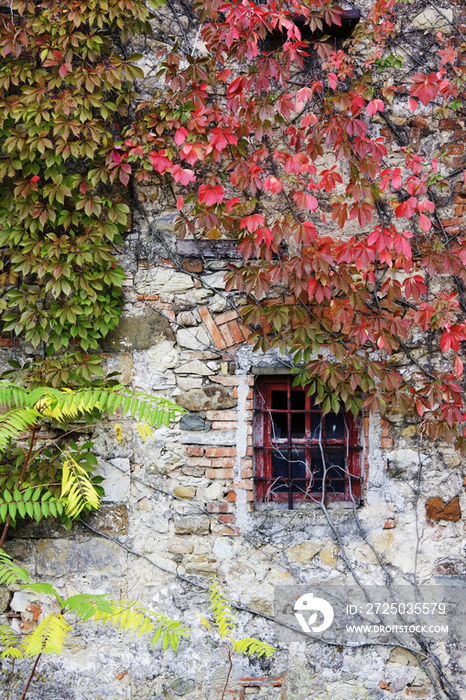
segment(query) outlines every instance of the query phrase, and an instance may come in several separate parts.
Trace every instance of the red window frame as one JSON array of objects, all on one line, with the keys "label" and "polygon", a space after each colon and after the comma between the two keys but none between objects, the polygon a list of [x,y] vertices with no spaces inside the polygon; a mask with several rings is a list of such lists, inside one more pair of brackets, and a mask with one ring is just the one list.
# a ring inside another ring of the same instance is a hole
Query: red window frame
[{"label": "red window frame", "polygon": [[292,387],[294,376],[260,377],[256,383],[255,398],[254,451],[255,470],[254,479],[256,502],[287,502],[289,510],[302,500],[309,502],[352,501],[359,503],[361,499],[360,420],[349,413],[330,413],[323,417],[321,404],[315,404],[302,386]]}]

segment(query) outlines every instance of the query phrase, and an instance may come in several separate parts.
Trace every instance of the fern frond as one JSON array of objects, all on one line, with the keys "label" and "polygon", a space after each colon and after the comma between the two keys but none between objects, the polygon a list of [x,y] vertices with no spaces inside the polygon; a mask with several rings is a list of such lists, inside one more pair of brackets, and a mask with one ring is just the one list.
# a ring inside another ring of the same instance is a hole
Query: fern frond
[{"label": "fern frond", "polygon": [[4,450],[12,439],[18,439],[24,433],[30,429],[30,426],[36,424],[41,417],[40,413],[34,409],[28,408],[17,408],[0,416],[0,451]]},{"label": "fern frond", "polygon": [[96,490],[85,469],[80,465],[76,461],[69,453],[65,453],[65,460],[63,464],[62,485],[61,497],[67,496],[66,511],[70,518],[76,518],[87,505],[94,509],[98,509],[100,505],[100,499]]},{"label": "fern frond", "polygon": [[12,629],[8,623],[0,624],[0,646],[9,646],[17,643],[19,639],[19,635]]},{"label": "fern frond", "polygon": [[62,609],[65,611],[74,612],[79,619],[85,621],[91,618],[95,619],[97,614],[112,614],[114,605],[107,599],[106,595],[86,594],[78,594],[68,598],[64,601]]},{"label": "fern frond", "polygon": [[44,412],[58,420],[73,418],[82,413],[89,412],[95,408],[113,414],[123,403],[123,414],[138,415],[138,420],[159,427],[163,423],[167,425],[175,418],[177,413],[184,413],[185,410],[168,399],[160,398],[141,392],[132,392],[122,385],[117,385],[110,388],[87,389],[80,391],[62,391],[43,389]]},{"label": "fern frond", "polygon": [[21,651],[18,647],[10,646],[6,648],[0,653],[0,658],[22,659],[23,655]]},{"label": "fern frond", "polygon": [[31,590],[39,594],[48,595],[54,598],[60,603],[61,607],[63,603],[63,600],[58,594],[54,587],[51,584],[39,582],[40,583],[32,583],[24,584],[19,587],[26,590]]},{"label": "fern frond", "polygon": [[9,624],[5,623],[5,624],[0,625],[0,647],[6,647],[0,654],[0,658],[8,658],[17,659],[23,657],[21,650],[15,645],[19,643],[20,639],[18,634],[11,628]]},{"label": "fern frond", "polygon": [[209,588],[209,596],[211,609],[214,616],[215,623],[217,627],[222,640],[233,632],[236,627],[236,620],[230,600],[228,596],[217,579],[214,579]]},{"label": "fern frond", "polygon": [[29,392],[21,387],[14,384],[5,383],[1,382],[0,385],[0,405],[6,408],[22,408],[27,405],[31,406],[28,400]]},{"label": "fern frond", "polygon": [[28,572],[24,569],[16,565],[11,557],[2,550],[0,550],[0,584],[3,584],[7,586],[18,581],[29,583],[31,582]]},{"label": "fern frond", "polygon": [[120,631],[136,633],[138,637],[144,634],[153,633],[150,645],[154,645],[162,638],[164,651],[170,645],[176,653],[180,637],[190,636],[190,631],[179,622],[161,613],[157,613],[142,606],[139,602],[121,601],[117,603],[113,603],[112,612],[95,615],[96,620],[101,619],[104,624],[110,623],[114,626],[119,625]]},{"label": "fern frond", "polygon": [[50,613],[38,626],[31,634],[27,636],[23,644],[23,648],[28,656],[35,656],[42,653],[61,653],[65,639],[72,628],[66,621],[62,613]]},{"label": "fern frond", "polygon": [[245,638],[233,641],[233,650],[241,654],[246,653],[250,656],[251,654],[256,653],[260,656],[264,655],[268,657],[273,655],[276,651],[276,648],[255,638]]}]

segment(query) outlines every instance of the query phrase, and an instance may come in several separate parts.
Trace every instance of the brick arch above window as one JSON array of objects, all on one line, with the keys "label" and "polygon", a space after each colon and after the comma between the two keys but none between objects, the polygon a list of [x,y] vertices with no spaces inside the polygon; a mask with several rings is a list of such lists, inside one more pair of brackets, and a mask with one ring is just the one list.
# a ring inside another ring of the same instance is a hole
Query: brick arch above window
[{"label": "brick arch above window", "polygon": [[279,376],[259,377],[256,383],[254,403],[254,474],[255,500],[260,503],[275,502],[292,509],[302,502],[354,501],[358,505],[361,500],[361,463],[360,420],[345,412],[322,414],[321,405],[314,402],[302,386],[293,387],[294,376]]}]

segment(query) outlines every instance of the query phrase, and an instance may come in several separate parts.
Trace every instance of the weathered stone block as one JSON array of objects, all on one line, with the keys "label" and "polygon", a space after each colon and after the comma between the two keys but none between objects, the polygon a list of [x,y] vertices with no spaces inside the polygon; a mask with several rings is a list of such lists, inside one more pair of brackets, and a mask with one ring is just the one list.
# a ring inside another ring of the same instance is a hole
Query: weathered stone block
[{"label": "weathered stone block", "polygon": [[207,433],[203,432],[190,431],[182,434],[180,440],[181,444],[217,445],[228,446],[236,445],[236,434],[234,430],[226,431],[215,430]]},{"label": "weathered stone block", "polygon": [[206,515],[185,515],[181,516],[175,516],[175,534],[192,534],[203,535],[209,533],[209,517]]},{"label": "weathered stone block", "polygon": [[233,408],[237,405],[237,400],[232,398],[230,394],[221,385],[216,386],[208,386],[203,388],[193,389],[176,398],[176,402],[181,406],[191,412],[198,412],[210,410],[217,410]]},{"label": "weathered stone block", "polygon": [[118,327],[107,335],[101,342],[102,349],[108,352],[118,352],[147,349],[154,345],[163,338],[170,340],[174,340],[175,336],[168,320],[160,314],[152,309],[146,309],[143,315],[131,316],[125,316],[120,319]]},{"label": "weathered stone block", "polygon": [[5,612],[8,610],[12,596],[11,592],[5,587],[3,585],[0,589],[0,612]]},{"label": "weathered stone block", "polygon": [[15,529],[10,528],[9,536],[13,538],[24,539],[26,540],[47,538],[51,539],[58,538],[68,538],[74,534],[69,530],[58,520],[52,517],[48,517],[37,522],[31,519],[19,520]]},{"label": "weathered stone block", "polygon": [[[102,485],[105,490],[105,495],[102,499],[103,501],[122,502],[129,500],[130,486],[130,481],[129,470],[130,466],[129,459],[125,458],[115,458],[112,463],[105,461],[99,460],[98,474],[104,477],[104,481]],[[128,473],[122,473],[121,469]]]},{"label": "weathered stone block", "polygon": [[126,535],[128,532],[128,513],[125,504],[102,504],[98,511],[87,514],[86,521],[95,529],[106,534],[113,535]]},{"label": "weathered stone block", "polygon": [[103,539],[93,538],[84,542],[79,542],[67,540],[52,540],[44,539],[39,541],[37,549],[37,575],[59,577],[77,572],[81,574],[94,572],[101,575],[118,572],[122,575],[126,572],[126,554],[118,545]]},{"label": "weathered stone block", "polygon": [[194,680],[189,679],[187,680],[179,678],[170,683],[170,688],[173,693],[178,696],[184,696],[192,692],[196,689],[196,685]]},{"label": "weathered stone block", "polygon": [[190,275],[174,271],[174,269],[159,267],[148,270],[142,270],[137,273],[135,277],[135,285],[137,293],[147,295],[147,294],[154,295],[181,294],[193,288],[193,281]]},{"label": "weathered stone block", "polygon": [[180,422],[180,429],[183,430],[204,431],[206,423],[204,418],[199,415],[195,414],[193,415],[182,415]]},{"label": "weathered stone block", "polygon": [[178,367],[174,370],[176,374],[191,374],[204,376],[208,376],[212,374],[212,370],[199,360],[192,360],[192,361],[182,365]]},{"label": "weathered stone block", "polygon": [[187,499],[191,499],[194,497],[195,493],[195,489],[192,487],[178,487],[174,489],[174,495],[178,497],[179,498]]}]

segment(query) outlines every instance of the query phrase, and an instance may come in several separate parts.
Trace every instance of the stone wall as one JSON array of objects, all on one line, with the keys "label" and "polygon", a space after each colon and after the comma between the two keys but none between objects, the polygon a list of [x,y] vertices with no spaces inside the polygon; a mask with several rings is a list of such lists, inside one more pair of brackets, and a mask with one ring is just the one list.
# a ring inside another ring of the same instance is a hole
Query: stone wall
[{"label": "stone wall", "polygon": [[[209,636],[198,618],[210,614],[206,590],[213,575],[223,582],[237,608],[239,632],[274,644],[274,586],[330,581],[345,584],[355,573],[364,584],[382,582],[387,571],[397,581],[440,582],[445,579],[463,582],[465,570],[465,500],[463,463],[450,446],[418,442],[415,427],[401,415],[361,417],[364,492],[362,505],[356,511],[346,503],[330,504],[327,514],[318,504],[306,504],[294,511],[258,507],[254,503],[253,470],[253,403],[257,375],[290,372],[291,359],[274,351],[255,354],[247,343],[251,331],[240,324],[241,296],[225,292],[224,274],[234,250],[230,240],[197,249],[193,242],[176,242],[172,230],[177,212],[153,182],[138,191],[144,207],[134,213],[134,227],[120,256],[126,271],[126,307],[118,329],[107,337],[101,348],[109,371],[119,371],[123,384],[175,400],[188,411],[173,426],[156,429],[153,441],[142,442],[134,422],[119,414],[95,427],[92,434],[106,493],[101,509],[69,532],[54,520],[23,524],[8,539],[7,550],[38,579],[52,582],[64,595],[91,591],[140,601],[189,625],[193,636],[181,641],[178,653],[150,647],[147,640],[88,625],[76,626],[64,655],[41,660],[38,677],[30,693],[31,700],[167,699],[214,700],[220,698],[228,667],[223,651]],[[275,698],[282,700],[346,700],[438,697],[425,670],[409,650],[388,645],[354,648],[298,639],[280,647],[272,659],[235,657],[227,699]],[[0,590],[0,623],[8,618],[17,629],[28,632],[49,609],[45,598],[13,588]],[[460,646],[441,644],[435,650],[455,684],[460,697],[466,697],[465,662]],[[444,227],[453,234],[465,221],[466,193],[458,186],[444,210]],[[418,117],[398,115],[396,125],[413,142],[428,135],[431,124],[427,112]],[[26,356],[31,349],[0,337],[1,363]],[[415,15],[419,31],[430,30],[438,19],[428,7]],[[441,137],[446,143],[461,137],[456,121],[443,120]],[[464,144],[460,139],[448,148],[453,168],[462,165]],[[12,687],[17,694],[26,677],[27,664],[19,663]],[[10,663],[1,661],[0,689],[9,684]],[[397,138],[381,119],[380,133],[391,139]],[[122,425],[122,443],[118,443],[114,427],[116,420]],[[144,53],[159,49],[157,35]]]}]

